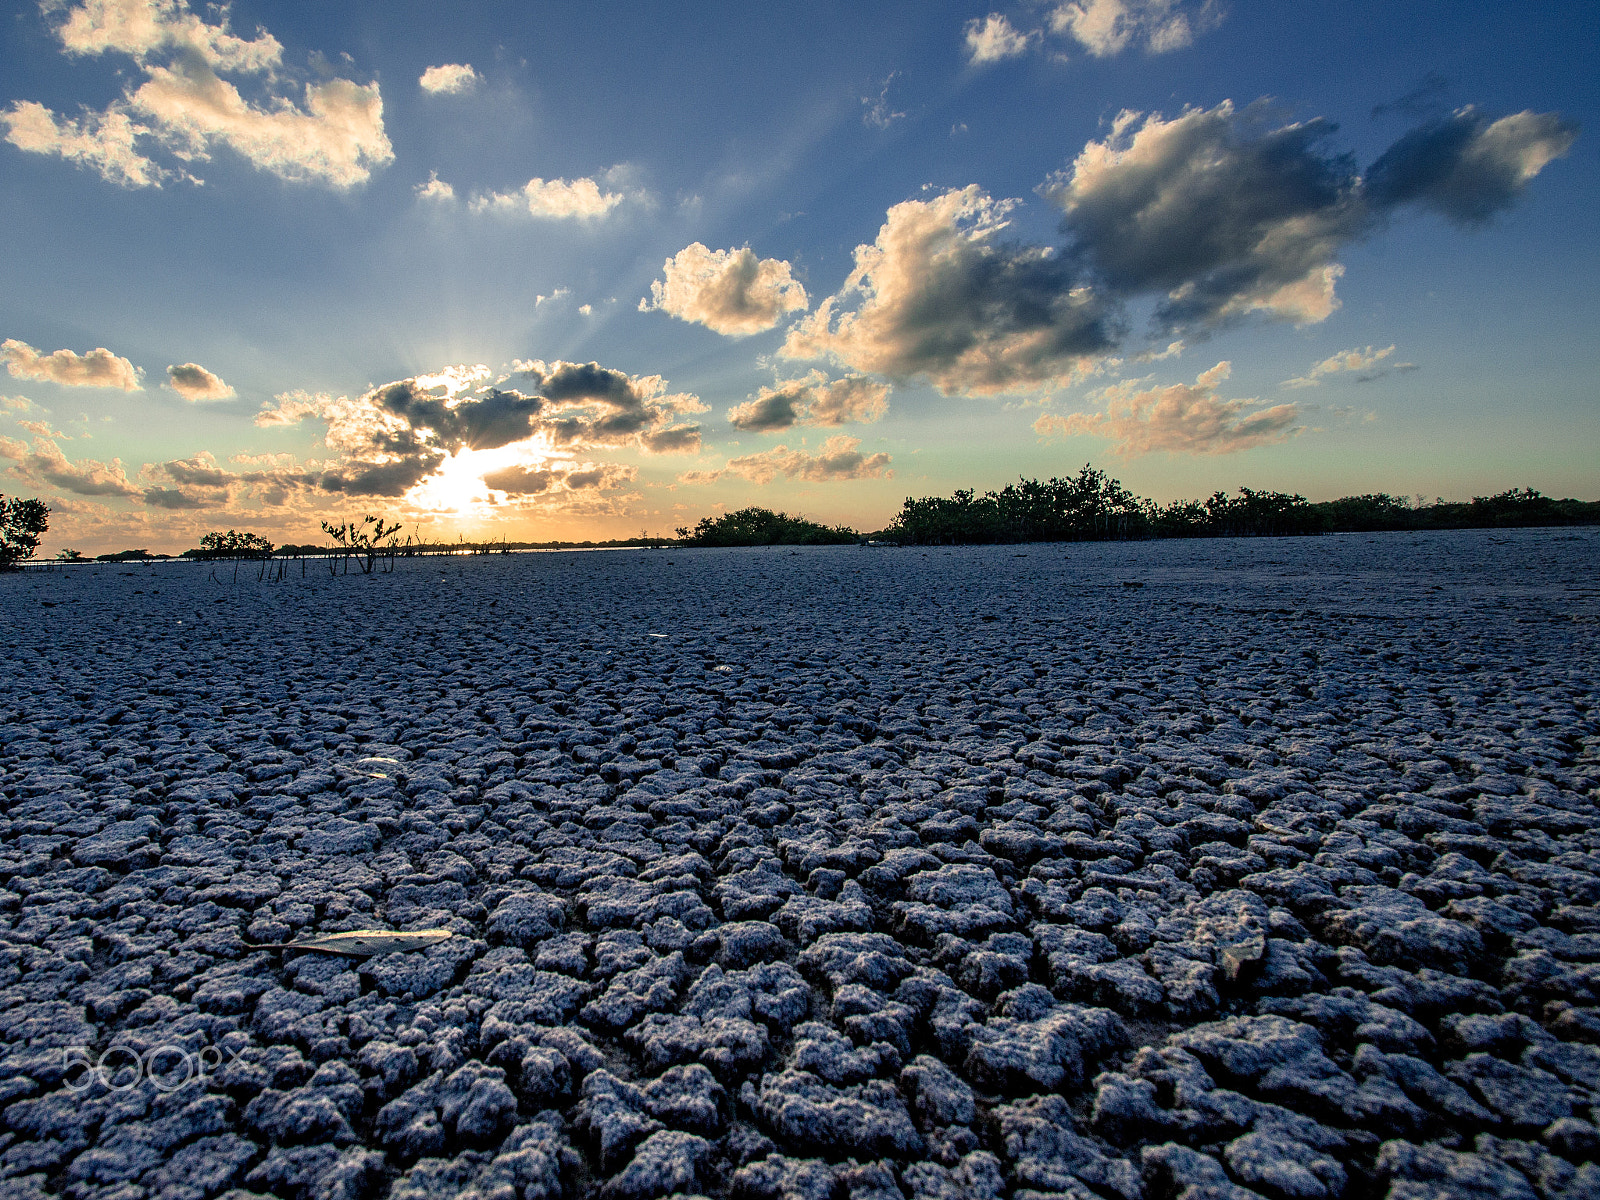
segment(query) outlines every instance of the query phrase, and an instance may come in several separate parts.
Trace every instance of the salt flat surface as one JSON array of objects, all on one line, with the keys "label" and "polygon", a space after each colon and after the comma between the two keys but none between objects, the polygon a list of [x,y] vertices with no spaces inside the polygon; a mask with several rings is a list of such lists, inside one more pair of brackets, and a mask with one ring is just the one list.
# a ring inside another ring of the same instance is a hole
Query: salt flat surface
[{"label": "salt flat surface", "polygon": [[[84,1197],[498,1197],[1046,1197],[1595,1196],[1600,1093],[1599,534],[1578,530],[983,548],[609,552],[399,561],[393,573],[262,581],[203,565],[103,566],[0,578],[0,1193]],[[425,951],[359,960],[248,949],[331,930],[433,927],[458,935]]]}]

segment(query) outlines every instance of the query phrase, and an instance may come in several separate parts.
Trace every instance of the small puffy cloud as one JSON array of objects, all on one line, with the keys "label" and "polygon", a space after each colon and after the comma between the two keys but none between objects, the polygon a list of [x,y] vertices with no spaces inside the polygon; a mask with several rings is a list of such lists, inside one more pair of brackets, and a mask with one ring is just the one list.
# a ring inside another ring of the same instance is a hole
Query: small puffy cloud
[{"label": "small puffy cloud", "polygon": [[[226,8],[215,25],[191,12],[185,0],[89,0],[70,9],[55,31],[65,52],[73,56],[120,54],[132,58],[142,78],[128,85],[122,97],[102,111],[69,121],[34,101],[15,102],[0,118],[8,128],[7,141],[31,152],[57,155],[97,170],[107,180],[126,187],[158,186],[173,174],[194,178],[187,169],[168,170],[148,157],[152,150],[164,150],[187,165],[207,160],[215,147],[228,147],[257,167],[285,178],[347,188],[366,181],[372,170],[393,160],[393,152],[383,127],[379,87],[336,78],[294,84],[282,60],[282,46],[264,29],[248,40],[228,31]],[[257,98],[249,100],[226,75],[249,77]]]},{"label": "small puffy cloud", "polygon": [[1283,381],[1281,386],[1294,389],[1318,386],[1331,376],[1347,373],[1354,382],[1369,382],[1391,372],[1415,371],[1416,365],[1412,363],[1391,363],[1387,361],[1396,349],[1395,344],[1381,349],[1370,347],[1341,351],[1313,365],[1306,375]]},{"label": "small puffy cloud", "polygon": [[469,207],[476,212],[525,212],[538,219],[592,219],[604,216],[627,198],[621,192],[603,192],[595,179],[584,177],[572,180],[554,179],[550,180],[534,177],[517,193],[493,193],[474,197]]},{"label": "small puffy cloud", "polygon": [[32,401],[26,397],[18,395],[0,395],[0,408],[9,411],[23,412],[30,411],[35,407]]},{"label": "small puffy cloud", "polygon": [[684,321],[701,323],[716,332],[731,336],[744,336],[772,329],[787,313],[804,310],[810,302],[802,285],[792,277],[791,264],[783,260],[758,258],[749,247],[715,251],[696,241],[663,264],[664,279],[652,282],[650,299],[640,301],[640,311],[661,310]]},{"label": "small puffy cloud", "polygon": [[65,348],[46,354],[17,339],[9,339],[0,344],[0,360],[13,377],[50,382],[63,386],[118,388],[129,392],[140,390],[140,371],[128,360],[100,346],[81,355]]},{"label": "small puffy cloud", "polygon": [[70,436],[59,430],[54,429],[49,423],[22,419],[18,419],[17,424],[21,428],[37,437],[56,439],[71,440]]},{"label": "small puffy cloud", "polygon": [[814,370],[802,378],[778,382],[773,388],[761,388],[755,397],[728,410],[728,419],[735,428],[751,432],[770,432],[797,425],[836,426],[848,423],[868,423],[879,419],[887,409],[888,386],[861,376],[850,376],[831,382],[823,372]]},{"label": "small puffy cloud", "polygon": [[1333,128],[1319,120],[1264,130],[1256,107],[1241,114],[1227,101],[1209,110],[1189,109],[1173,120],[1122,112],[1105,141],[1088,143],[1069,169],[1050,178],[1040,192],[1061,207],[1075,257],[1089,265],[1114,294],[1165,293],[1155,314],[1160,329],[1207,328],[1255,311],[1303,323],[1322,321],[1338,306],[1333,286],[1343,269],[1332,260],[1338,249],[1369,227],[1359,179],[1347,157],[1325,153],[1320,147]]},{"label": "small puffy cloud", "polygon": [[436,172],[430,171],[429,180],[415,186],[414,191],[420,200],[432,202],[449,202],[455,199],[454,187],[447,182],[439,179]]},{"label": "small puffy cloud", "polygon": [[295,425],[309,417],[317,417],[330,410],[336,402],[329,393],[309,393],[299,389],[278,394],[255,415],[254,422],[257,426],[268,427],[275,425]]},{"label": "small puffy cloud", "polygon": [[1494,120],[1469,105],[1445,119],[1432,121],[1404,135],[1369,168],[1366,183],[1371,202],[1381,209],[1409,202],[1434,210],[1460,226],[1478,226],[1512,205],[1530,182],[1549,162],[1566,154],[1577,137],[1577,126],[1553,113],[1537,114],[1527,110]]},{"label": "small puffy cloud", "polygon": [[1155,55],[1176,50],[1192,44],[1195,33],[1216,23],[1220,16],[1215,3],[1186,4],[1181,0],[1071,0],[1058,6],[1050,13],[1049,24],[1052,32],[1071,37],[1094,57],[1111,57],[1133,46]]},{"label": "small puffy cloud", "polygon": [[457,94],[470,90],[478,82],[479,77],[470,64],[445,64],[427,68],[419,78],[420,87],[431,94]]},{"label": "small puffy cloud", "polygon": [[230,398],[236,395],[235,390],[218,376],[198,364],[192,362],[179,365],[168,365],[169,386],[185,399],[192,401],[217,400]]},{"label": "small puffy cloud", "polygon": [[885,477],[890,476],[890,455],[880,452],[865,456],[859,451],[860,439],[842,435],[827,438],[816,455],[779,445],[765,452],[733,458],[720,471],[688,473],[679,480],[686,483],[709,483],[730,473],[763,486],[779,477],[808,482],[823,482]]},{"label": "small puffy cloud", "polygon": [[76,495],[133,498],[141,496],[141,490],[130,482],[119,458],[106,463],[90,459],[69,461],[56,443],[48,438],[36,438],[31,448],[19,440],[0,437],[0,458],[8,459],[14,464],[9,470],[14,476],[33,485],[49,484]]},{"label": "small puffy cloud", "polygon": [[1142,381],[1130,381],[1105,389],[1106,412],[1040,416],[1033,427],[1042,437],[1088,435],[1110,439],[1112,453],[1128,459],[1161,450],[1170,454],[1207,455],[1230,453],[1287,440],[1300,431],[1295,425],[1299,415],[1297,406],[1289,403],[1261,409],[1258,399],[1221,399],[1217,389],[1232,371],[1229,362],[1222,362],[1198,376],[1195,383],[1141,388]]},{"label": "small puffy cloud", "polygon": [[993,11],[984,18],[969,20],[964,27],[964,38],[969,64],[976,66],[984,66],[1024,54],[1038,35],[1034,33],[1024,34],[1015,29],[1005,15]]},{"label": "small puffy cloud", "polygon": [[855,266],[839,293],[826,299],[790,331],[781,352],[791,358],[829,358],[852,370],[899,379],[923,376],[944,392],[992,393],[1035,390],[1066,384],[1093,370],[1095,359],[1115,345],[1115,321],[1076,265],[1049,248],[1005,243],[998,238],[1013,202],[995,201],[975,185],[925,201],[906,201],[891,208],[875,242],[855,249]]}]

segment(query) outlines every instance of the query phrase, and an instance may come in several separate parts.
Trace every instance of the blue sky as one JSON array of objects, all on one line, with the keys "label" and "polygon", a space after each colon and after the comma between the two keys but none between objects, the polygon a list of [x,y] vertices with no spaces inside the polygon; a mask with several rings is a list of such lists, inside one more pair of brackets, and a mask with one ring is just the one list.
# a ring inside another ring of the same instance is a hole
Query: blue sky
[{"label": "blue sky", "polygon": [[15,4],[0,31],[0,218],[8,231],[0,309],[0,492],[44,496],[54,509],[50,547],[180,549],[216,527],[311,541],[321,518],[380,511],[430,535],[565,539],[655,533],[751,503],[877,529],[905,498],[1099,466],[1159,501],[1247,484],[1325,497],[1373,490],[1460,498],[1516,486],[1600,499],[1600,406],[1596,402],[1596,11],[1591,4],[1199,4],[1184,0],[1046,0],[1008,5],[423,4],[186,6],[178,1]]}]

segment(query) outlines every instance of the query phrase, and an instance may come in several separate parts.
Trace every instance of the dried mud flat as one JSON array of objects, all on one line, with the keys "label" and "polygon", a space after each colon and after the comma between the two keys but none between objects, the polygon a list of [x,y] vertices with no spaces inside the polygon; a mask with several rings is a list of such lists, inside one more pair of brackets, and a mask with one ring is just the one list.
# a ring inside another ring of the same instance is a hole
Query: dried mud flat
[{"label": "dried mud flat", "polygon": [[[96,1197],[588,1197],[925,1198],[1574,1197],[1600,1194],[1600,822],[1599,533],[1522,531],[1127,545],[598,553],[401,561],[393,574],[217,584],[202,566],[100,567],[0,579],[0,1160],[0,1195]],[[427,927],[458,935],[425,951],[359,960],[248,949],[330,930]]]}]

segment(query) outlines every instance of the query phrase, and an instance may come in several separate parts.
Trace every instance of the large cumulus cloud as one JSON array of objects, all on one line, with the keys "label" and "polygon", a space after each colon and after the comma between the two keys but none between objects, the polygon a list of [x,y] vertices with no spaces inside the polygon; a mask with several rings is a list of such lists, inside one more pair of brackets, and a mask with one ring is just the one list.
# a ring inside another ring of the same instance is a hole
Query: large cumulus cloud
[{"label": "large cumulus cloud", "polygon": [[[54,30],[64,52],[73,57],[118,54],[132,58],[138,78],[107,109],[73,120],[33,101],[16,102],[0,116],[11,144],[30,152],[56,155],[94,169],[107,180],[126,187],[156,186],[173,177],[195,178],[191,170],[219,147],[231,149],[253,165],[285,179],[320,183],[343,189],[365,182],[373,169],[394,159],[384,128],[379,88],[340,78],[323,78],[292,87],[280,42],[260,28],[253,39],[240,37],[228,30],[226,8],[215,25],[191,12],[185,0],[87,0],[69,9]],[[158,148],[183,165],[169,168],[149,156]],[[238,83],[223,76],[245,77],[256,97],[247,99]]]},{"label": "large cumulus cloud", "polygon": [[928,200],[906,201],[891,208],[874,244],[856,247],[854,268],[840,292],[822,301],[814,312],[791,329],[781,352],[793,358],[830,358],[854,370],[902,380],[921,375],[945,392],[995,393],[1069,381],[1080,376],[1117,343],[1114,319],[1075,265],[1050,248],[1006,243],[1000,239],[1011,204],[994,200],[975,185]]},{"label": "large cumulus cloud", "polygon": [[[984,394],[1048,390],[1070,384],[1107,365],[1123,348],[1130,308],[1149,305],[1154,336],[1200,336],[1252,315],[1304,324],[1325,320],[1338,306],[1339,253],[1406,205],[1431,209],[1462,225],[1478,224],[1513,203],[1540,169],[1570,148],[1576,130],[1557,115],[1524,113],[1492,120],[1468,108],[1402,136],[1363,176],[1352,157],[1329,146],[1336,127],[1322,120],[1277,123],[1265,104],[1239,109],[1227,101],[1209,109],[1188,109],[1175,118],[1126,112],[1038,190],[1062,212],[1059,248],[1002,240],[1013,201],[992,199],[975,185],[891,207],[874,243],[856,248],[854,268],[841,288],[791,328],[781,351],[789,357],[831,360],[854,370],[894,379],[923,378],[947,393]],[[766,428],[783,427],[781,397],[750,407],[748,418]]]},{"label": "large cumulus cloud", "polygon": [[1071,254],[1114,297],[1157,296],[1156,323],[1162,331],[1205,330],[1254,311],[1304,324],[1323,320],[1337,307],[1338,252],[1403,204],[1432,208],[1460,224],[1478,224],[1512,204],[1534,175],[1571,146],[1576,129],[1557,115],[1524,112],[1493,121],[1470,108],[1405,134],[1362,175],[1350,156],[1327,148],[1335,127],[1321,119],[1273,126],[1265,105],[1237,109],[1227,101],[1209,110],[1190,109],[1170,121],[1158,115],[1120,114],[1106,140],[1088,143],[1069,168],[1049,179],[1040,191],[1061,208]]},{"label": "large cumulus cloud", "polygon": [[1353,161],[1322,149],[1333,128],[1321,120],[1263,129],[1259,110],[1240,114],[1227,102],[1209,110],[1190,110],[1172,121],[1123,112],[1104,141],[1089,143],[1069,168],[1046,183],[1043,194],[1061,207],[1073,254],[1116,297],[1159,293],[1158,322],[1166,330],[1210,326],[1252,310],[1308,323],[1326,318],[1336,305],[1333,288],[1340,269],[1333,260],[1340,247],[1366,230],[1369,218]]}]

